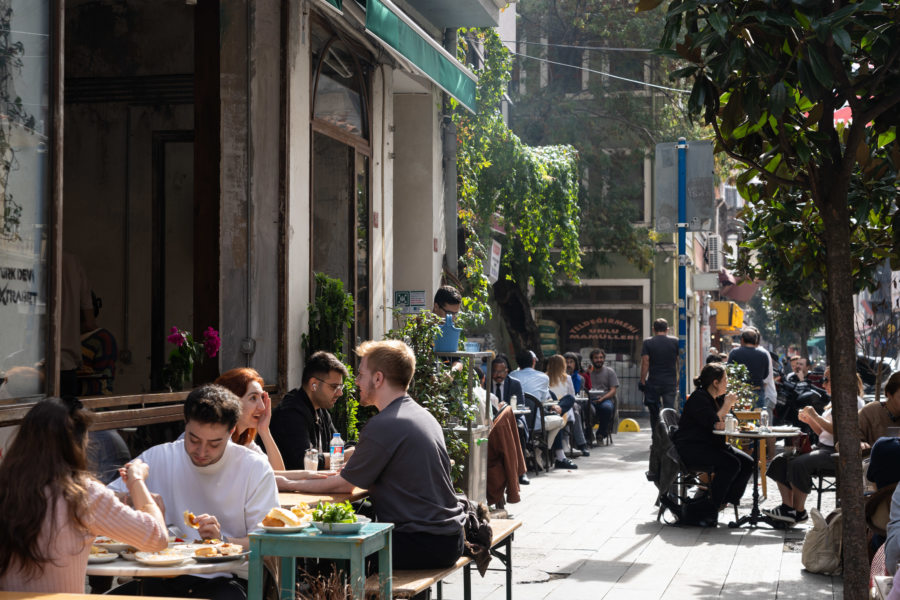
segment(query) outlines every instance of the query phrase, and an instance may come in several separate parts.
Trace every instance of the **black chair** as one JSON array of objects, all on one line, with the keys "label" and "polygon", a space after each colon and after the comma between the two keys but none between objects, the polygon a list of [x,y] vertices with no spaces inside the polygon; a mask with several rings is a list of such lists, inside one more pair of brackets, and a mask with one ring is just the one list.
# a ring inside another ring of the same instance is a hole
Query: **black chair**
[{"label": "black chair", "polygon": [[[544,414],[542,404],[532,394],[524,393],[522,399],[523,405],[529,409],[530,413],[525,416],[526,430],[526,440],[523,449],[528,470],[538,474],[543,470],[549,471],[549,465],[546,459],[542,461],[542,457],[549,456],[549,449],[547,445],[546,430],[544,426]],[[540,427],[536,432],[535,427]]]},{"label": "black chair", "polygon": [[[598,430],[596,433],[597,445],[613,445],[612,434],[617,431],[619,418],[618,413],[618,406],[617,397],[610,398],[613,405],[613,412],[610,418],[608,430],[604,432]],[[601,396],[605,392],[597,391],[589,391],[591,420],[595,422],[594,415],[595,411],[594,406],[594,401]],[[591,427],[592,432],[594,423],[592,421]]]},{"label": "black chair", "polygon": [[817,510],[821,510],[822,493],[831,492],[837,494],[838,482],[838,473],[837,464],[839,457],[839,453],[832,453],[833,464],[831,468],[821,468],[816,470],[812,473],[813,481],[813,488],[817,493]]}]

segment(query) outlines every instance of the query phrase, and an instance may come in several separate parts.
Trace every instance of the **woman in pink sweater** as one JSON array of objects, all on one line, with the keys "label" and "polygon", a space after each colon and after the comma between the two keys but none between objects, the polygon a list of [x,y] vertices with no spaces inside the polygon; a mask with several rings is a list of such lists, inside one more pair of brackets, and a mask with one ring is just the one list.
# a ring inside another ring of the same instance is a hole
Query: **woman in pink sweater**
[{"label": "woman in pink sweater", "polygon": [[146,551],[157,551],[166,548],[167,536],[164,517],[143,482],[150,469],[140,461],[130,463],[120,470],[137,510],[122,504],[111,491],[89,475],[86,465],[87,432],[91,416],[76,398],[49,398],[39,402],[27,413],[13,442],[0,464],[0,589],[11,591],[83,593],[88,556],[95,536],[103,535]]}]

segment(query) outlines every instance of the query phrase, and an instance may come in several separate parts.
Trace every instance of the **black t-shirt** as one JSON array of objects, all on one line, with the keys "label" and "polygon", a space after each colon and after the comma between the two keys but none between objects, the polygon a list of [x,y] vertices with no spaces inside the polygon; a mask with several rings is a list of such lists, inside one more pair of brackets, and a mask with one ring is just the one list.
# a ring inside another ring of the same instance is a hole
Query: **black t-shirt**
[{"label": "black t-shirt", "polygon": [[677,383],[677,363],[679,352],[678,338],[666,335],[655,335],[643,340],[641,356],[649,356],[649,370],[647,381],[650,385],[673,386]]},{"label": "black t-shirt", "polygon": [[747,367],[750,377],[752,386],[762,386],[764,379],[769,375],[770,363],[770,356],[764,351],[754,347],[746,346],[742,346],[731,351],[728,358],[728,362],[743,364]]},{"label": "black t-shirt", "polygon": [[718,411],[721,406],[721,402],[714,398],[704,388],[697,388],[689,397],[684,406],[673,441],[677,448],[689,445],[703,444],[715,448],[723,447],[726,442],[724,436],[713,433],[716,424],[719,420]]},{"label": "black t-shirt", "polygon": [[379,521],[395,523],[396,531],[411,533],[417,532],[438,535],[454,535],[459,533],[466,518],[452,485],[450,473],[450,460],[447,452],[441,427],[432,415],[407,395],[396,399],[383,410],[368,420],[360,435],[359,444],[341,472],[342,478],[356,486],[368,489]]},{"label": "black t-shirt", "polygon": [[316,448],[319,452],[319,469],[324,469],[325,455],[329,451],[332,434],[336,432],[329,412],[324,409],[314,409],[311,401],[302,388],[297,388],[287,393],[279,404],[272,412],[270,431],[281,454],[287,470],[304,470],[304,456],[307,449]]}]

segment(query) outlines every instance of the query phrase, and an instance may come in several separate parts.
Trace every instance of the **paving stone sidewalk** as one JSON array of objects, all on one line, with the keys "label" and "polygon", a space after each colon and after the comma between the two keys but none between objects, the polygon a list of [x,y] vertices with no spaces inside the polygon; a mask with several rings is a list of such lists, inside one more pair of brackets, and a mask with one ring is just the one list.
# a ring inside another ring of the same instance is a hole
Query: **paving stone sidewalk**
[{"label": "paving stone sidewalk", "polygon": [[[603,600],[709,598],[841,598],[842,579],[806,573],[800,565],[800,546],[808,525],[780,532],[766,526],[730,530],[725,523],[714,529],[671,527],[656,522],[655,486],[646,480],[650,440],[648,422],[643,421],[640,432],[616,434],[613,445],[593,448],[590,456],[577,459],[578,470],[553,472],[531,478],[532,484],[523,488],[521,503],[506,505],[510,515],[525,521],[513,541],[514,600],[556,599],[563,600],[599,599]],[[473,570],[473,599],[505,600],[505,573],[491,570],[483,579]],[[457,573],[444,584],[444,599],[462,599],[462,573]],[[762,507],[774,507],[780,503],[777,490],[773,484]],[[823,496],[823,514],[833,509],[834,494]],[[741,507],[749,511],[752,493],[749,485]],[[728,509],[721,520],[731,520],[733,513]],[[815,507],[815,493],[811,495],[807,507]]]}]

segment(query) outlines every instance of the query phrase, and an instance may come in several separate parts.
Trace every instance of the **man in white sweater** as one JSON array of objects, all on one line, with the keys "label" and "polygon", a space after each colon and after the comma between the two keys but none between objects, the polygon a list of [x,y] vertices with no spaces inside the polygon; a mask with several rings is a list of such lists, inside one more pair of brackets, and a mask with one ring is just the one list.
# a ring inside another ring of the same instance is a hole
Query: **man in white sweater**
[{"label": "man in white sweater", "polygon": [[[221,386],[207,385],[193,391],[184,403],[185,436],[175,442],[153,446],[138,457],[152,467],[146,482],[148,489],[161,497],[164,504],[167,523],[176,524],[191,537],[207,539],[214,538],[248,547],[248,533],[257,527],[270,509],[279,505],[274,474],[265,455],[254,452],[230,441],[242,407],[236,396]],[[228,577],[185,576],[172,579],[151,579],[144,582],[144,595],[157,595],[214,598],[240,598],[245,584]],[[185,511],[196,515],[196,534],[184,522]],[[120,478],[109,484],[114,491],[125,492],[125,486]],[[120,588],[116,593],[128,593]]]}]

